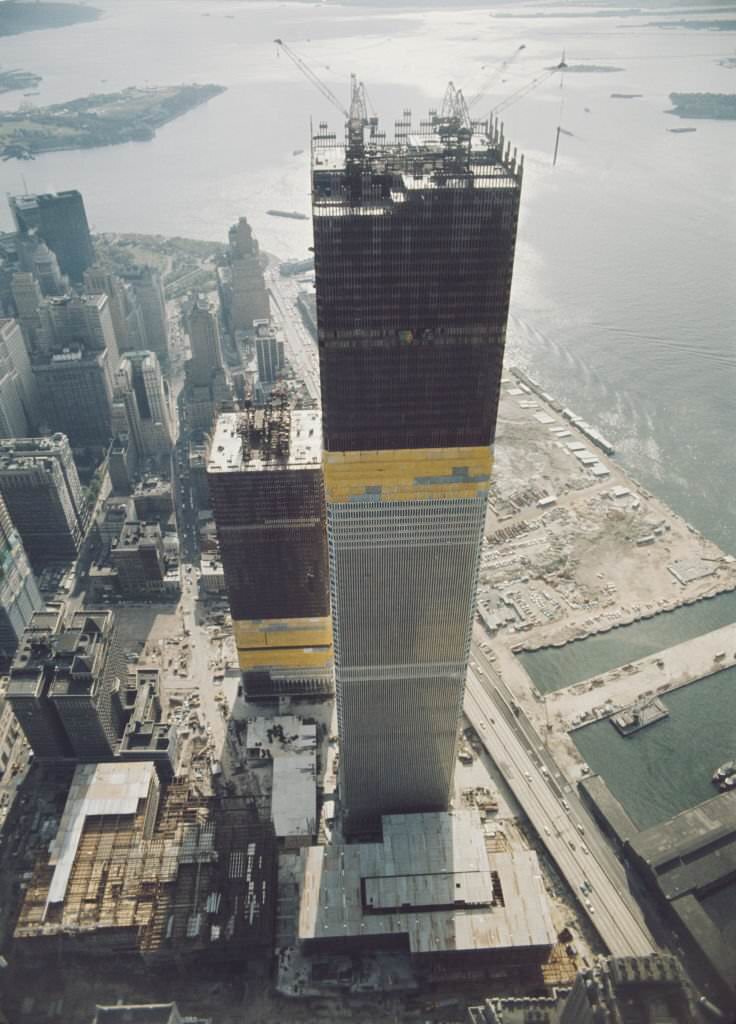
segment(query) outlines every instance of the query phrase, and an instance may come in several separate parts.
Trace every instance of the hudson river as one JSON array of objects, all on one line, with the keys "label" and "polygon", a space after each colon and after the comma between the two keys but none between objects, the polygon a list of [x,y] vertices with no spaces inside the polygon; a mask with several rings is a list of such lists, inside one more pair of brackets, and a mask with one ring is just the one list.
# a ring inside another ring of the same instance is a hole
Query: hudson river
[{"label": "hudson river", "polygon": [[[568,65],[616,66],[621,71],[555,74],[503,111],[507,137],[525,154],[525,176],[512,299],[509,358],[538,376],[555,396],[604,431],[630,473],[726,550],[736,554],[736,172],[736,121],[683,121],[668,114],[670,92],[736,92],[736,69],[718,63],[735,52],[736,33],[653,25],[688,17],[693,7],[636,15],[570,11],[570,7],[502,5],[465,10],[192,0],[98,0],[104,15],[97,22],[0,39],[0,63],[44,76],[34,103],[44,104],[134,85],[213,81],[229,91],[164,127],[152,142],[41,156],[34,161],[0,163],[0,188],[7,192],[38,191],[77,188],[83,193],[93,230],[145,232],[223,240],[236,217],[246,214],[264,249],[284,257],[305,255],[310,244],[310,223],[268,217],[269,207],[309,212],[309,119],[326,120],[340,133],[343,118],[274,46],[280,36],[297,50],[344,104],[351,70],[364,80],[372,103],[388,128],[406,106],[418,118],[440,102],[450,78],[470,97],[482,92],[472,111],[479,117],[566,57]],[[703,798],[713,766],[712,724],[731,714],[731,737],[736,731],[736,700],[703,698],[711,683],[688,688],[671,698],[673,718],[624,743],[649,752],[619,785],[633,794],[650,771],[662,772],[675,788],[694,780],[686,800]],[[602,740],[605,724],[582,740],[589,762],[608,776],[621,751]],[[597,672],[598,655],[576,644],[577,678]],[[720,623],[716,602],[707,602],[696,612],[702,631]],[[26,98],[13,92],[0,97],[0,107],[12,110]],[[557,124],[564,127],[557,167],[551,165]],[[605,642],[628,646],[622,630]],[[698,131],[680,135],[666,130],[685,125]],[[692,744],[693,758],[683,759],[682,742]],[[10,214],[2,208],[0,226],[10,228]]]}]

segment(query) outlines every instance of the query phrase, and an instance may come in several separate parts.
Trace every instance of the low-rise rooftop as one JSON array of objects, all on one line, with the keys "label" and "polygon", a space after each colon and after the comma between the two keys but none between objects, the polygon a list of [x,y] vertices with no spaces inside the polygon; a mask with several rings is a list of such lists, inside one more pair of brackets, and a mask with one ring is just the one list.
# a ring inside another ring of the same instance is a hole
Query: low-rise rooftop
[{"label": "low-rise rooftop", "polygon": [[299,937],[302,941],[365,939],[404,935],[412,954],[434,954],[453,951],[478,952],[519,947],[549,949],[556,939],[537,858],[532,851],[489,854],[477,810],[460,810],[451,812],[384,816],[382,842],[311,847],[302,851],[303,882],[300,894]]}]

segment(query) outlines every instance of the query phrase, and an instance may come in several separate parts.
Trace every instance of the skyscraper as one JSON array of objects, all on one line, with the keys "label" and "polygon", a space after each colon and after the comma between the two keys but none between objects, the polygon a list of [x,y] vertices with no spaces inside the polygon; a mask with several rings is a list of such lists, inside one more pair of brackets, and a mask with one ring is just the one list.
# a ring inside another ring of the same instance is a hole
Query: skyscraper
[{"label": "skyscraper", "polygon": [[106,447],[111,437],[112,378],[119,362],[118,349],[107,294],[69,296],[45,301],[41,307],[41,330],[39,350],[34,360],[33,370],[37,383],[45,422],[51,430],[66,433],[74,447]]},{"label": "skyscraper", "polygon": [[0,436],[7,437],[27,436],[33,432],[38,424],[39,414],[37,389],[23,335],[18,322],[11,319],[0,319]]},{"label": "skyscraper", "polygon": [[102,265],[95,264],[84,273],[84,287],[87,294],[105,293],[108,297],[111,316],[119,353],[134,350],[143,350],[147,348],[145,330],[142,312],[136,292],[132,285]]},{"label": "skyscraper", "polygon": [[65,625],[59,612],[56,617],[47,612],[35,614],[22,638],[10,671],[7,697],[37,758],[45,760],[75,759],[92,762],[111,759],[117,746],[117,723],[111,700],[111,690],[114,661],[111,657],[114,641],[114,620],[111,611],[77,611]]},{"label": "skyscraper", "polygon": [[383,814],[445,809],[450,797],[489,482],[514,254],[522,168],[511,156],[497,125],[468,121],[450,93],[444,109],[412,129],[410,113],[396,124],[395,142],[387,142],[374,121],[350,120],[344,147],[322,126],[313,140],[313,206],[317,305],[324,436],[324,464],[341,756],[341,791],[349,831],[374,828]]},{"label": "skyscraper", "polygon": [[259,246],[245,217],[241,217],[229,230],[228,266],[218,268],[218,290],[225,323],[230,333],[252,331],[254,320],[268,319],[270,315],[269,300],[259,253]]},{"label": "skyscraper", "polygon": [[[161,371],[155,354],[147,351],[126,353],[123,357],[115,381],[113,415],[116,434],[126,433],[133,438],[138,449],[137,454],[140,459],[167,453],[171,449],[172,439],[171,421]],[[128,429],[120,429],[123,425],[115,422],[116,407],[120,404],[124,406]]]},{"label": "skyscraper", "polygon": [[290,410],[278,396],[264,409],[250,409],[240,413],[223,413],[219,416],[210,450],[207,475],[240,665],[248,698],[271,698],[281,695],[317,695],[332,692],[332,653],[323,490],[320,457],[320,421],[318,412]]},{"label": "skyscraper", "polygon": [[255,321],[255,342],[259,384],[267,390],[277,379],[285,364],[283,341],[277,338],[270,321]]},{"label": "skyscraper", "polygon": [[124,281],[131,286],[141,315],[143,330],[139,347],[154,351],[162,365],[168,360],[168,324],[163,284],[158,270],[149,266],[137,266],[124,272]]},{"label": "skyscraper", "polygon": [[44,298],[38,283],[31,272],[16,272],[12,274],[11,285],[12,295],[16,310],[17,316],[29,354],[34,355],[39,351],[42,343],[42,326],[40,310]]},{"label": "skyscraper", "polygon": [[197,299],[190,308],[186,318],[186,327],[190,339],[191,357],[187,369],[187,378],[193,386],[209,386],[214,371],[222,369],[222,356],[219,330],[216,313],[210,303],[203,299]]},{"label": "skyscraper", "polygon": [[29,623],[33,613],[42,609],[44,604],[18,532],[13,524],[4,501],[0,495],[0,659],[6,659],[14,654],[19,638]]},{"label": "skyscraper", "polygon": [[51,437],[29,438],[16,438],[0,441],[0,490],[13,522],[22,538],[27,554],[35,569],[39,569],[52,562],[76,557],[86,530],[88,513],[68,439],[61,433]]},{"label": "skyscraper", "polygon": [[51,194],[29,195],[10,197],[9,204],[18,232],[22,237],[34,234],[48,246],[56,256],[61,272],[80,283],[84,272],[94,262],[94,252],[82,196],[77,190]]}]

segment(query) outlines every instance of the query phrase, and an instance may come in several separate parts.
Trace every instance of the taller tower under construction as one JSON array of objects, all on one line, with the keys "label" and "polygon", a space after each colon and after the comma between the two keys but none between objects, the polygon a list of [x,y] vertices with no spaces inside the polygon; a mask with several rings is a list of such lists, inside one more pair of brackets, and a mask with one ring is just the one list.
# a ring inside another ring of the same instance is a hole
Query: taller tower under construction
[{"label": "taller tower under construction", "polygon": [[444,107],[413,128],[408,110],[396,124],[393,142],[353,106],[344,144],[322,124],[312,140],[313,210],[317,308],[323,415],[324,465],[338,710],[341,739],[341,793],[350,832],[373,827],[383,814],[445,809],[450,798],[491,465],[523,170],[496,123],[471,121],[462,100],[450,86]]}]

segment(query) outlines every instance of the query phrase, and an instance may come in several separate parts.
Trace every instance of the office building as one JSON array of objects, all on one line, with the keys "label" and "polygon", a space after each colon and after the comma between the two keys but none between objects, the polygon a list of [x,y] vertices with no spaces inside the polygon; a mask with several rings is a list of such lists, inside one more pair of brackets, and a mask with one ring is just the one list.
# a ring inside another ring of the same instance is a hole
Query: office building
[{"label": "office building", "polygon": [[107,353],[109,370],[112,376],[119,365],[119,351],[108,297],[104,292],[90,295],[68,295],[43,301],[41,308],[41,315],[43,334],[43,349],[49,354],[78,350],[97,353]]},{"label": "office building", "polygon": [[665,1022],[669,1024],[694,1024],[702,1019],[696,1005],[693,992],[676,958],[665,953],[638,957],[599,957],[592,966],[580,971],[560,1016],[560,1024],[628,1024],[632,1022]]},{"label": "office building", "polygon": [[219,412],[233,410],[233,391],[229,377],[223,368],[213,371],[209,384],[200,386],[187,384],[185,392],[186,414],[187,424],[191,433],[208,433],[212,431],[214,423]]},{"label": "office building", "polygon": [[76,759],[91,762],[110,758],[117,747],[118,733],[111,705],[111,680],[107,669],[114,633],[113,613],[109,611],[75,612],[65,629],[53,639],[53,674],[49,684],[48,697],[55,707]]},{"label": "office building", "polygon": [[11,279],[11,291],[17,317],[25,340],[28,353],[32,356],[40,349],[41,343],[42,325],[40,309],[44,299],[38,283],[31,272],[14,272]]},{"label": "office building", "polygon": [[146,475],[136,486],[132,494],[135,511],[135,518],[143,522],[156,521],[164,528],[174,511],[173,504],[172,487],[170,481],[151,475]]},{"label": "office building", "polygon": [[245,217],[241,217],[229,230],[229,246],[226,266],[218,268],[218,291],[225,324],[231,333],[252,331],[254,321],[270,318],[269,296],[266,288],[258,244]]},{"label": "office building", "polygon": [[[166,391],[157,357],[152,351],[124,353],[115,378],[113,409],[113,430],[116,436],[126,433],[134,441],[138,458],[142,460],[166,454],[172,449],[172,428]],[[121,409],[124,409],[125,419],[121,418]]]},{"label": "office building", "polygon": [[133,480],[137,463],[137,458],[134,444],[128,436],[128,434],[114,436],[109,449],[108,468],[113,495],[129,495],[133,487]]},{"label": "office building", "polygon": [[190,340],[191,356],[186,369],[188,382],[195,386],[208,386],[214,371],[221,370],[223,364],[219,329],[216,312],[213,306],[205,300],[200,298],[193,303],[186,316],[186,328]]},{"label": "office building", "polygon": [[146,334],[141,307],[134,287],[103,266],[95,264],[84,273],[85,292],[90,295],[104,293],[108,297],[111,316],[119,353],[142,350],[147,348]]},{"label": "office building", "polygon": [[161,529],[158,523],[144,523],[137,520],[128,520],[124,525],[117,540],[112,541],[110,552],[110,560],[113,567],[117,570],[119,587],[123,595],[128,598],[158,597],[166,590],[166,567]]},{"label": "office building", "polygon": [[265,390],[277,381],[285,365],[283,341],[277,338],[270,321],[256,321],[254,324],[256,353],[259,383]]},{"label": "office building", "polygon": [[[313,140],[313,216],[324,444],[324,462],[341,754],[342,797],[349,830],[377,827],[383,814],[445,809],[451,789],[490,474],[520,198],[521,168],[510,155],[498,126],[478,121],[468,126],[457,110],[412,127],[409,113],[397,124],[395,142],[389,143],[374,122],[350,120],[346,147],[322,126]],[[454,108],[452,91],[442,111]]]},{"label": "office building", "polygon": [[59,296],[64,294],[70,289],[70,282],[68,277],[61,273],[57,258],[47,245],[35,236],[18,236],[18,263],[19,267],[31,273],[37,281],[44,296]]},{"label": "office building", "polygon": [[56,257],[62,273],[68,275],[74,282],[81,282],[84,272],[94,262],[94,253],[82,195],[77,191],[65,191],[54,194],[28,195],[9,197],[9,203],[18,233],[23,238],[34,234],[52,250]]},{"label": "office building", "polygon": [[736,791],[725,791],[649,828],[629,834],[624,850],[626,862],[639,872],[650,897],[688,955],[688,962],[697,965],[700,974],[709,977],[711,989],[723,1006],[736,1010],[736,945],[733,940],[733,914],[723,909],[732,907],[736,861]]},{"label": "office building", "polygon": [[0,662],[6,662],[14,654],[20,637],[29,624],[33,614],[45,607],[19,534],[10,517],[4,500],[0,496]]},{"label": "office building", "polygon": [[74,760],[74,751],[64,729],[55,706],[48,698],[48,690],[53,672],[50,667],[53,655],[52,640],[62,628],[62,610],[36,611],[20,639],[11,667],[6,693],[6,698],[37,760]]},{"label": "office building", "polygon": [[35,613],[21,639],[10,669],[7,697],[36,757],[42,760],[70,759],[84,761],[109,760],[114,754],[117,745],[119,724],[111,701],[114,631],[113,613],[109,611],[77,611],[65,625],[60,611]]},{"label": "office building", "polygon": [[250,409],[241,413],[222,413],[218,419],[210,450],[207,476],[239,659],[246,692],[251,697],[269,699],[282,694],[324,694],[332,691],[332,656],[322,475],[320,461],[320,422],[318,412],[290,410],[281,395],[264,409]]},{"label": "office building", "polygon": [[34,359],[33,368],[46,426],[51,430],[66,433],[74,447],[107,448],[112,435],[112,378],[119,361],[117,344],[108,299],[104,293],[90,296],[69,296],[45,301],[40,308],[41,330],[39,350]]},{"label": "office building", "polygon": [[97,527],[104,553],[108,552],[113,542],[117,540],[126,522],[133,517],[132,512],[132,503],[129,497],[110,497],[103,504],[97,520]]},{"label": "office building", "polygon": [[141,318],[143,328],[140,345],[134,347],[143,348],[153,351],[163,366],[167,364],[169,354],[168,345],[168,323],[164,290],[160,274],[155,268],[148,266],[138,266],[127,270],[123,274],[125,282],[132,287]]},{"label": "office building", "polygon": [[199,510],[207,509],[211,507],[207,477],[207,466],[210,444],[209,434],[200,433],[194,435],[190,434],[190,439],[188,451],[188,460],[191,490]]},{"label": "office building", "polygon": [[44,425],[49,430],[66,434],[74,448],[90,448],[101,450],[107,447],[111,438],[112,390],[106,352],[86,352],[78,348],[71,351],[53,354],[48,360],[34,364],[33,369],[37,384]]},{"label": "office building", "polygon": [[38,395],[29,357],[22,331],[17,321],[10,319],[0,319],[0,437],[23,437],[33,433],[37,426],[39,417]]},{"label": "office building", "polygon": [[50,563],[76,558],[88,524],[88,510],[68,439],[61,433],[50,437],[32,438],[16,438],[0,440],[0,490],[12,520],[21,537],[28,557],[36,571]]},{"label": "office building", "polygon": [[153,762],[162,781],[169,781],[175,774],[178,744],[178,733],[176,723],[162,720],[160,697],[160,673],[158,667],[138,666],[129,675],[124,685],[119,685],[114,696],[120,699],[120,710],[124,725],[118,753],[119,759],[125,761],[149,761]]}]

